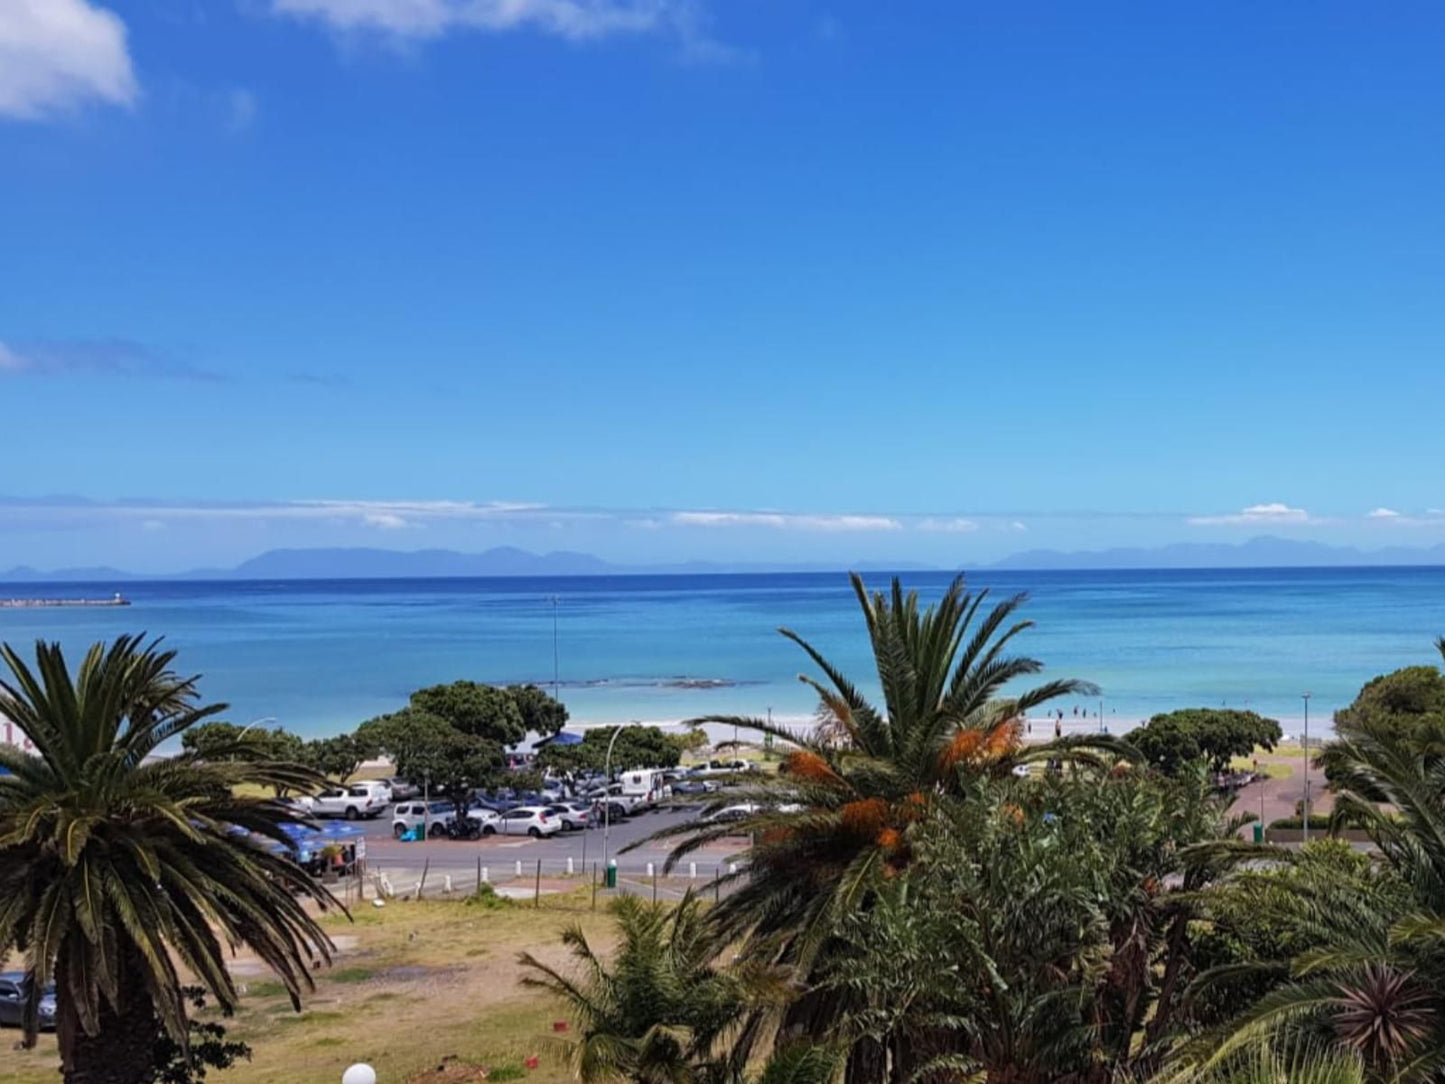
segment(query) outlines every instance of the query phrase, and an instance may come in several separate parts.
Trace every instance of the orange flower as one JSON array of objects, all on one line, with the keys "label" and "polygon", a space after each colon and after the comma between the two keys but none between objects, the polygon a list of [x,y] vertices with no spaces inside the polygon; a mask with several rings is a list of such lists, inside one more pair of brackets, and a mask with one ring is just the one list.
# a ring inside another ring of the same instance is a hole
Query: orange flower
[{"label": "orange flower", "polygon": [[787,841],[795,834],[793,829],[782,826],[776,826],[762,831],[760,838],[763,845],[774,845]]},{"label": "orange flower", "polygon": [[840,811],[843,825],[852,833],[870,838],[875,836],[881,827],[885,824],[888,810],[885,802],[878,798],[870,798],[845,804]]},{"label": "orange flower", "polygon": [[1016,826],[1022,826],[1024,822],[1024,812],[1020,807],[1011,803],[1005,803],[1001,808],[1001,813],[1011,818]]},{"label": "orange flower", "polygon": [[815,782],[837,782],[838,776],[820,755],[808,750],[797,750],[790,754],[787,761],[787,772],[800,778]]},{"label": "orange flower", "polygon": [[890,827],[886,827],[878,833],[877,841],[878,845],[884,849],[891,850],[899,846],[902,841],[902,835],[897,829]]},{"label": "orange flower", "polygon": [[955,766],[962,762],[973,760],[986,737],[986,731],[974,728],[958,730],[943,752],[941,758],[941,767],[944,772],[952,771]]}]

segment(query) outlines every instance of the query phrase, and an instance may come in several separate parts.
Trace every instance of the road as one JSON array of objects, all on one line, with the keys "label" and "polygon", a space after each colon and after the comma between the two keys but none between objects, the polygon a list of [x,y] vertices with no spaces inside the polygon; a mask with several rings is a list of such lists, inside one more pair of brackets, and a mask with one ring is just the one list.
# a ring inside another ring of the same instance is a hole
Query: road
[{"label": "road", "polygon": [[[366,834],[366,860],[369,870],[416,869],[428,864],[435,871],[474,871],[479,863],[499,876],[513,874],[518,861],[529,874],[535,873],[537,860],[542,860],[544,876],[566,872],[566,859],[572,858],[574,872],[579,873],[603,862],[604,829],[600,826],[584,831],[562,832],[545,839],[497,835],[474,841],[432,840],[404,844],[393,838],[390,809],[374,820],[357,822]],[[696,818],[696,810],[683,806],[640,814],[612,824],[605,834],[607,854],[623,871],[642,872],[649,861],[659,868],[670,849],[669,840],[648,844],[625,854],[618,854],[627,845],[647,838],[659,829]],[[699,877],[709,878],[746,844],[741,838],[704,848],[688,860],[696,862]]]}]

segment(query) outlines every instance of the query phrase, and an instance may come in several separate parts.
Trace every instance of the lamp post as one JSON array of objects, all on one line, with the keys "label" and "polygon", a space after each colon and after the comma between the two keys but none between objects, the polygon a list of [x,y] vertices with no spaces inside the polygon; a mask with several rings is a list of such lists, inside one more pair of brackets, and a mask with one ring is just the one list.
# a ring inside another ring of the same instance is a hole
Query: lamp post
[{"label": "lamp post", "polygon": [[610,765],[610,760],[615,743],[623,728],[620,724],[614,728],[612,736],[607,745],[604,762],[604,790],[603,794],[604,816],[604,832],[602,862],[602,866],[605,876],[607,868],[609,848],[611,796],[610,791],[611,784]]},{"label": "lamp post", "polygon": [[1309,745],[1309,702],[1312,694],[1307,691],[1302,694],[1304,706],[1303,743],[1304,765],[1304,780],[1302,830],[1302,843],[1309,843],[1310,812]]}]

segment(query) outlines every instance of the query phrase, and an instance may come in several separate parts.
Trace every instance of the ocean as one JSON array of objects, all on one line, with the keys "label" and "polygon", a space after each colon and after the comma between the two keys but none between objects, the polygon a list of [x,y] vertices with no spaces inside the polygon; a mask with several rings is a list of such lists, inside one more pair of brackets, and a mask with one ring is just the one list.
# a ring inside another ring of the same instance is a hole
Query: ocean
[{"label": "ocean", "polygon": [[[784,624],[800,632],[867,689],[874,689],[861,616],[847,580],[841,573],[438,580],[231,582],[152,582],[0,585],[0,597],[107,597],[119,588],[133,604],[125,608],[0,609],[0,639],[27,651],[34,638],[59,639],[76,659],[91,641],[135,630],[163,636],[179,653],[179,667],[202,675],[203,696],[231,704],[228,718],[241,723],[268,718],[307,737],[335,733],[404,704],[410,689],[455,679],[552,685],[555,670],[560,696],[577,723],[674,720],[705,713],[743,713],[803,720],[815,701],[797,677],[809,660],[775,631]],[[1156,712],[1191,706],[1247,707],[1279,718],[1288,734],[1297,732],[1308,690],[1312,733],[1318,733],[1369,677],[1403,665],[1439,662],[1431,640],[1445,630],[1445,568],[1296,569],[978,573],[968,581],[995,594],[1030,593],[1021,615],[1037,623],[1013,644],[1046,664],[1045,676],[1081,677],[1102,686],[1103,724],[1116,733]],[[1097,727],[1098,700],[1062,701],[1068,730]],[[952,576],[919,571],[901,577],[927,599],[938,596]]]}]

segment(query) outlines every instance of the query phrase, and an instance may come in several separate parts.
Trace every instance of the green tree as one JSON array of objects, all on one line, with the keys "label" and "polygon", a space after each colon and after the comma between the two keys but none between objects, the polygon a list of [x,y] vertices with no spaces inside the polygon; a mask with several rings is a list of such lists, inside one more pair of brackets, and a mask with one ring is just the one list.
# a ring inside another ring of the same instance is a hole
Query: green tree
[{"label": "green tree", "polygon": [[[10,678],[0,682],[0,709],[33,741],[37,757],[0,745],[0,830],[0,957],[13,952],[22,957],[35,995],[52,981],[57,989],[59,1050],[66,1084],[141,1084],[154,1078],[157,1036],[163,1031],[184,1048],[190,1042],[182,967],[227,1011],[238,999],[226,962],[232,950],[245,944],[279,976],[297,1006],[315,960],[330,960],[331,942],[301,901],[334,906],[331,896],[301,869],[227,830],[235,825],[282,842],[295,815],[277,801],[236,797],[236,787],[306,788],[317,784],[316,775],[296,765],[232,755],[219,745],[208,759],[189,751],[170,758],[152,756],[157,748],[224,709],[198,704],[195,678],[180,678],[171,668],[175,653],[125,637],[92,646],[72,677],[59,645],[39,642],[33,670],[6,644],[0,650]],[[37,1019],[33,1002],[25,1011],[25,1039],[34,1042]],[[237,747],[255,754],[248,740]]]},{"label": "green tree", "polygon": [[1257,748],[1272,750],[1282,738],[1279,722],[1248,711],[1200,708],[1182,710],[1153,716],[1146,725],[1130,732],[1124,740],[1138,750],[1145,761],[1167,774],[1176,774],[1202,761],[1214,772],[1225,772],[1235,756],[1248,756]]},{"label": "green tree", "polygon": [[300,761],[303,743],[299,737],[279,727],[239,726],[225,721],[209,721],[198,724],[181,735],[182,749],[204,759],[260,759]]},{"label": "green tree", "polygon": [[[676,906],[651,904],[627,895],[614,900],[611,910],[618,927],[619,945],[607,958],[595,952],[578,926],[565,930],[561,940],[571,951],[575,966],[569,974],[522,952],[523,985],[540,988],[556,996],[578,1020],[578,1038],[566,1046],[568,1061],[582,1084],[629,1081],[644,1084],[740,1081],[745,1064],[729,1056],[723,1041],[745,1011],[762,1000],[780,1000],[788,994],[784,976],[770,968],[746,962],[721,963],[723,944],[706,920],[697,897],[687,894]],[[834,1060],[823,1066],[792,1062],[791,1084],[827,1084]],[[780,1064],[769,1079],[784,1084]]]},{"label": "green tree", "polygon": [[1336,768],[1334,822],[1362,824],[1378,852],[1382,870],[1369,892],[1343,896],[1332,884],[1328,893],[1305,893],[1298,884],[1280,911],[1298,932],[1283,947],[1293,955],[1265,962],[1290,976],[1234,1021],[1230,1039],[1214,1045],[1207,1065],[1218,1065],[1282,1026],[1293,1040],[1313,1032],[1360,1054],[1369,1080],[1438,1080],[1445,1076],[1445,842],[1445,760],[1390,718],[1366,714],[1346,717],[1331,748]]},{"label": "green tree", "polygon": [[508,690],[471,681],[457,681],[451,683],[423,688],[411,693],[410,706],[414,709],[441,718],[462,733],[485,739],[504,748],[520,742],[526,735],[527,723],[515,697]]},{"label": "green tree", "polygon": [[[1353,703],[1335,714],[1335,733],[1342,734],[1368,727],[1372,730],[1389,729],[1399,732],[1406,742],[1426,756],[1433,758],[1445,758],[1445,673],[1435,666],[1411,666],[1374,678],[1363,686]],[[1319,760],[1330,783],[1334,784],[1343,767],[1343,755],[1330,742],[1322,748]],[[1445,658],[1445,639],[1437,639],[1436,647]]]},{"label": "green tree", "polygon": [[812,998],[842,1016],[830,1025],[854,1046],[854,1080],[907,1081],[973,1074],[990,1084],[1084,1084],[1091,1081],[1142,1079],[1156,1063],[1163,1041],[1187,1020],[1186,984],[1190,974],[1192,896],[1220,869],[1212,858],[1201,862],[1190,845],[1227,835],[1235,825],[1223,816],[1223,803],[1198,779],[1171,780],[1151,773],[1122,771],[1020,780],[1008,777],[983,781],[969,800],[938,803],[913,832],[914,862],[876,887],[869,906],[846,915],[820,968],[823,978]]},{"label": "green tree", "polygon": [[452,800],[460,809],[475,788],[494,785],[505,776],[506,762],[503,750],[496,742],[459,730],[444,718],[413,708],[406,709],[367,721],[358,728],[358,736],[390,757],[398,775],[419,786],[426,785],[432,794]]},{"label": "green tree", "polygon": [[565,726],[569,718],[567,708],[536,684],[508,686],[505,691],[511,696],[520,713],[525,731],[536,733],[544,737],[556,734]]},{"label": "green tree", "polygon": [[662,830],[653,838],[683,837],[668,858],[669,868],[695,849],[738,830],[751,832],[756,840],[738,874],[739,887],[716,908],[715,918],[733,937],[751,934],[779,946],[782,958],[805,968],[841,916],[862,905],[876,876],[886,868],[903,869],[909,861],[908,830],[940,795],[960,792],[974,777],[1009,773],[1019,762],[1060,756],[1065,746],[1024,748],[1022,720],[1026,712],[1061,695],[1094,692],[1089,684],[1072,680],[1051,681],[1004,698],[1003,687],[1043,669],[1036,659],[1005,654],[1014,639],[1033,624],[1013,619],[1026,596],[1013,596],[979,617],[988,592],[968,593],[960,576],[934,606],[921,609],[917,593],[904,593],[896,578],[889,595],[868,592],[859,576],[851,578],[864,620],[883,697],[883,707],[873,705],[843,673],[797,633],[783,628],[781,634],[802,648],[823,676],[799,678],[819,694],[821,733],[809,739],[759,718],[709,716],[696,720],[769,732],[798,746],[784,763],[784,779],[775,784],[763,780],[729,791],[728,801],[757,803],[760,812],[737,825],[693,821]]},{"label": "green tree", "polygon": [[302,762],[324,775],[344,782],[356,773],[364,762],[377,756],[380,750],[372,740],[373,732],[358,728],[358,732],[311,740],[305,743],[299,758]]},{"label": "green tree", "polygon": [[620,734],[617,727],[593,727],[584,731],[582,742],[571,745],[552,743],[539,750],[536,762],[538,767],[562,776],[570,781],[581,771],[603,771],[606,766],[606,751],[616,732],[617,736],[612,748],[611,767],[613,773],[635,768],[667,768],[676,766],[680,762],[682,748],[676,740],[658,727],[633,724],[622,727]]}]

